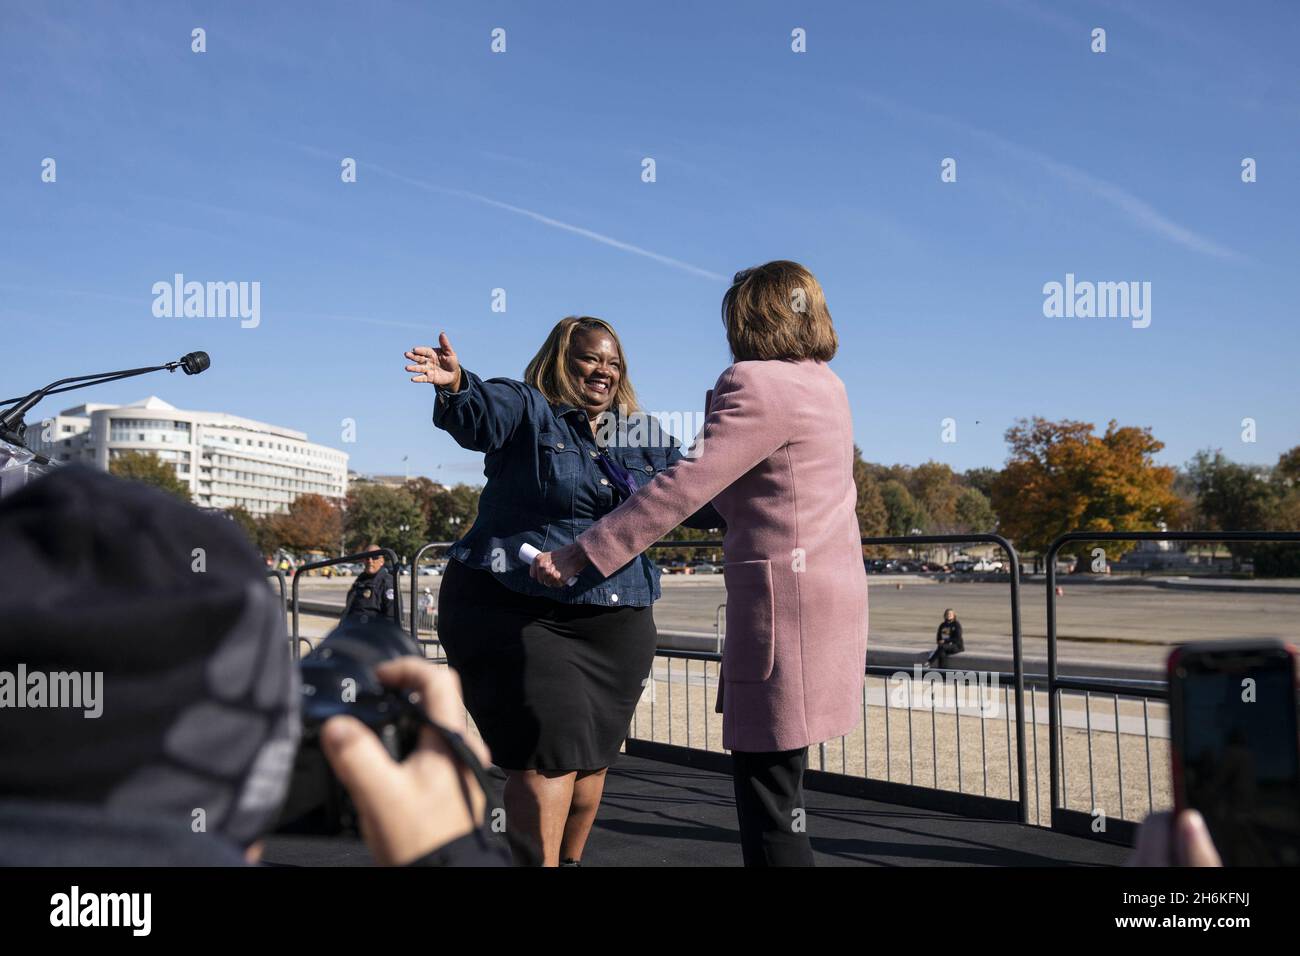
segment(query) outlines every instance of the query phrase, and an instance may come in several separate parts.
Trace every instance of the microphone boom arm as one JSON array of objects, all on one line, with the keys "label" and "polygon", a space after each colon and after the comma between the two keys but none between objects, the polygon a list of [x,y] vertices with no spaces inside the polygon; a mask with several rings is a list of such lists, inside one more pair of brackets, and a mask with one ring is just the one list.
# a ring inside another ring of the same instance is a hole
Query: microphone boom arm
[{"label": "microphone boom arm", "polygon": [[[14,403],[0,414],[0,439],[12,441],[22,445],[26,427],[23,418],[26,413],[47,395],[78,389],[162,370],[173,372],[178,368],[183,368],[187,374],[197,374],[208,367],[207,353],[188,353],[180,360],[156,366],[64,378],[17,398],[4,400],[0,403]],[[194,361],[193,356],[203,356],[201,361]],[[191,371],[191,367],[196,367],[197,371]]]}]

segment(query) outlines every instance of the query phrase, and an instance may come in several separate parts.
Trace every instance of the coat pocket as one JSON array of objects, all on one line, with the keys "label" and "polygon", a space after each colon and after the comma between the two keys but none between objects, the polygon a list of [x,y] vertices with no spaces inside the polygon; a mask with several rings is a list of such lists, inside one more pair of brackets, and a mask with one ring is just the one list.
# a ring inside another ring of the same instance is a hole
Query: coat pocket
[{"label": "coat pocket", "polygon": [[725,681],[739,682],[764,682],[771,676],[774,666],[773,595],[771,562],[766,560],[727,562],[724,566],[724,577],[727,593],[726,616],[726,638],[723,650],[722,670]]}]

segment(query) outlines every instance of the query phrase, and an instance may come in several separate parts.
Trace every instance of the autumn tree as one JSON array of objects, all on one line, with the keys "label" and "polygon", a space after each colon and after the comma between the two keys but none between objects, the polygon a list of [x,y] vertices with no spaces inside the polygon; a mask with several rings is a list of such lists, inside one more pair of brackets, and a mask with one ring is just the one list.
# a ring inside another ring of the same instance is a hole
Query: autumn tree
[{"label": "autumn tree", "polygon": [[[1067,420],[1053,422],[1038,417],[1020,420],[1005,435],[1011,451],[1005,469],[992,484],[992,506],[998,518],[1000,531],[1024,550],[1044,551],[1055,537],[1068,531],[1124,531],[1155,530],[1161,521],[1172,523],[1180,517],[1181,501],[1173,490],[1175,468],[1154,464],[1153,456],[1164,447],[1147,428],[1122,427],[1112,419],[1103,435],[1094,435],[1094,424]],[[1102,533],[1097,540],[1104,542],[1109,553],[1118,555],[1132,548],[1132,543],[1108,541]],[[1079,570],[1088,570],[1089,562],[1078,562]]]},{"label": "autumn tree", "polygon": [[282,546],[298,551],[321,551],[332,555],[338,550],[342,537],[342,516],[339,508],[332,500],[316,494],[304,494],[296,498],[291,504],[287,512],[270,518]]},{"label": "autumn tree", "polygon": [[1288,487],[1292,487],[1300,483],[1300,445],[1280,454],[1279,460],[1273,471],[1274,479]]},{"label": "autumn tree", "polygon": [[888,534],[889,516],[873,466],[863,460],[860,448],[854,446],[853,476],[856,488],[856,513],[861,536],[883,536]]},{"label": "autumn tree", "polygon": [[125,451],[111,458],[109,465],[109,473],[115,476],[148,484],[173,494],[187,502],[192,501],[189,484],[179,478],[173,465],[159,458],[155,453],[138,451]]},{"label": "autumn tree", "polygon": [[908,489],[916,503],[924,513],[926,523],[919,525],[923,530],[933,533],[950,533],[958,529],[957,504],[962,495],[963,489],[952,469],[944,463],[929,461],[912,469],[907,482]]}]

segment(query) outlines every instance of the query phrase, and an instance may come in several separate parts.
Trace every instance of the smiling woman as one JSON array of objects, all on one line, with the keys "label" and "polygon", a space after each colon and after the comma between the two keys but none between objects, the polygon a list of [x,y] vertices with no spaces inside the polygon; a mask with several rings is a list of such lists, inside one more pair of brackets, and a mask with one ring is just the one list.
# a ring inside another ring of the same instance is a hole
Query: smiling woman
[{"label": "smiling woman", "polygon": [[584,316],[565,318],[556,325],[525,371],[525,381],[537,389],[551,404],[565,404],[584,408],[593,422],[613,407],[624,413],[638,411],[635,394],[627,374],[627,363],[621,345],[612,327],[601,319]]},{"label": "smiling woman", "polygon": [[[485,485],[474,527],[448,551],[450,559],[439,593],[439,638],[462,681],[465,702],[498,765],[507,771],[505,799],[511,845],[519,862],[577,863],[603,794],[605,772],[620,748],[654,656],[657,637],[651,605],[660,596],[658,568],[641,554],[604,574],[591,569],[557,591],[533,581],[519,548],[553,549],[567,544],[682,456],[676,440],[610,441],[609,435],[626,436],[626,416],[639,413],[623,350],[613,327],[599,318],[570,316],[556,324],[519,381],[500,377],[485,381],[463,367],[445,332],[437,349],[422,347],[406,352],[413,381],[438,386],[434,421],[463,447],[485,453]],[[721,517],[707,505],[686,522],[700,528],[721,527]]]}]

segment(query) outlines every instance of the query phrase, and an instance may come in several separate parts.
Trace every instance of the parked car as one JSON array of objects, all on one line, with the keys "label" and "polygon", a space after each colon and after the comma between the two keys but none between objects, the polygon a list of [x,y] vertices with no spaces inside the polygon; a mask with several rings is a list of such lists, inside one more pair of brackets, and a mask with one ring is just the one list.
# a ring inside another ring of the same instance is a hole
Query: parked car
[{"label": "parked car", "polygon": [[999,571],[1003,569],[1004,565],[1002,561],[998,559],[990,559],[987,558],[978,560],[971,569],[976,572],[984,572]]},{"label": "parked car", "polygon": [[675,575],[676,574],[693,574],[693,569],[683,561],[679,560],[675,560],[660,565],[661,572],[665,574]]},{"label": "parked car", "polygon": [[974,570],[976,562],[969,559],[962,559],[954,561],[951,566],[954,573],[969,573]]},{"label": "parked car", "polygon": [[698,560],[688,563],[689,573],[700,574],[713,574],[722,573],[722,568],[714,563],[702,560]]},{"label": "parked car", "polygon": [[[323,551],[313,550],[302,553],[299,557],[303,564],[312,563],[323,560],[327,560],[333,556]],[[336,565],[328,565],[323,567],[316,568],[306,572],[309,576],[322,576],[330,579],[338,573]]]}]

